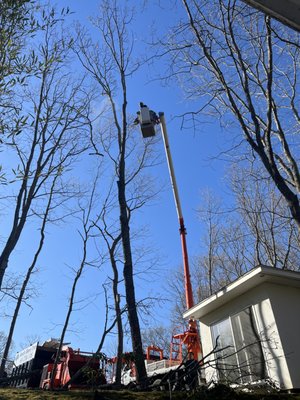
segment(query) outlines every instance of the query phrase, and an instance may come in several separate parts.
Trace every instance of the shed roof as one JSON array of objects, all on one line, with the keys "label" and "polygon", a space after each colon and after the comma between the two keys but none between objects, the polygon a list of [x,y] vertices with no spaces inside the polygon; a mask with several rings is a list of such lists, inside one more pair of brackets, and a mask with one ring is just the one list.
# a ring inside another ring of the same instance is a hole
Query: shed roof
[{"label": "shed roof", "polygon": [[277,19],[281,22],[299,31],[300,29],[300,0],[284,0],[286,1],[278,0],[243,0],[243,1]]},{"label": "shed roof", "polygon": [[199,319],[209,313],[253,288],[263,283],[268,282],[289,286],[300,287],[300,272],[280,269],[272,267],[262,266],[258,266],[245,274],[236,280],[209,297],[205,299],[188,310],[183,315],[184,318],[192,318]]}]

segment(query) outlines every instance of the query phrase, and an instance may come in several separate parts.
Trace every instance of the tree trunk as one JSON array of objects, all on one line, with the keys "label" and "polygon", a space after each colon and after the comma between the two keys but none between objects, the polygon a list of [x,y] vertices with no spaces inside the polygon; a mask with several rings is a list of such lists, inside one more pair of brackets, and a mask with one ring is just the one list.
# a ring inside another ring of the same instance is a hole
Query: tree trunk
[{"label": "tree trunk", "polygon": [[118,271],[113,251],[110,251],[110,256],[114,274],[113,283],[113,291],[115,307],[118,335],[117,361],[116,366],[116,370],[115,381],[116,385],[121,385],[122,360],[123,352],[123,328],[121,312],[120,303],[120,296],[118,292]]},{"label": "tree trunk", "polygon": [[[120,209],[120,219],[122,238],[124,261],[124,265],[123,274],[125,283],[127,307],[132,340],[133,351],[136,369],[136,382],[143,387],[146,386],[147,375],[145,365],[140,328],[136,305],[135,292],[133,278],[133,268],[130,235],[129,222],[127,213],[125,193],[125,179],[118,181],[118,194]],[[121,171],[119,176],[122,177]]]},{"label": "tree trunk", "polygon": [[7,269],[9,258],[15,247],[17,243],[20,236],[21,230],[17,228],[12,231],[8,240],[0,256],[0,290],[2,287],[3,281],[6,269]]},{"label": "tree trunk", "polygon": [[17,244],[25,224],[29,207],[31,203],[30,199],[28,206],[22,210],[21,216],[19,217],[17,211],[15,214],[15,220],[19,218],[18,224],[14,224],[8,239],[2,252],[0,256],[0,289],[1,289],[6,269],[7,269],[9,258],[14,249]]}]

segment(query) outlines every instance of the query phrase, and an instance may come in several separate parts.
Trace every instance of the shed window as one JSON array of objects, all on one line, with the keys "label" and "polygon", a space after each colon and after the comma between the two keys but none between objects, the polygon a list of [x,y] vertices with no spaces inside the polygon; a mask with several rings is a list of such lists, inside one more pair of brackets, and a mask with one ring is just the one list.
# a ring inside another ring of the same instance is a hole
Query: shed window
[{"label": "shed window", "polygon": [[211,326],[212,336],[213,340],[217,347],[215,358],[220,381],[240,383],[245,383],[266,378],[264,359],[261,344],[252,309],[249,307],[234,315],[226,319]]}]

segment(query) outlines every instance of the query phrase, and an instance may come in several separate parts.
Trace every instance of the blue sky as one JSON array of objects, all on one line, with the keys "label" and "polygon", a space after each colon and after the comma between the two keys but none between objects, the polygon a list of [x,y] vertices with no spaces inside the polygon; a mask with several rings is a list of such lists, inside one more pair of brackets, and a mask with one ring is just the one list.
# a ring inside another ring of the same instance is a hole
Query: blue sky
[{"label": "blue sky", "polygon": [[[157,72],[164,69],[163,61],[156,61],[154,74],[152,69],[143,69],[128,82],[129,112],[134,113],[138,110],[140,100],[156,111],[164,111],[166,117],[172,154],[183,211],[188,234],[187,238],[190,258],[201,253],[201,238],[204,232],[195,210],[201,205],[201,192],[207,188],[216,192],[221,198],[225,193],[224,177],[226,166],[221,160],[212,160],[224,146],[224,140],[219,124],[207,124],[195,133],[192,129],[181,130],[181,120],[174,117],[188,110],[193,106],[184,101],[180,87],[162,85],[160,81],[153,79]],[[68,297],[72,274],[66,265],[75,265],[80,256],[79,240],[75,229],[63,225],[48,230],[47,248],[39,262],[39,272],[35,278],[35,283],[38,287],[39,294],[31,303],[33,309],[23,306],[14,336],[15,350],[19,350],[26,337],[38,335],[42,341],[59,335],[59,327],[64,318],[65,302]],[[165,161],[151,171],[164,186],[164,190],[156,200],[138,214],[139,223],[149,226],[149,235],[147,241],[161,257],[160,272],[152,275],[149,280],[137,279],[137,296],[158,294],[165,297],[165,282],[172,279],[171,271],[179,266],[182,259],[177,217],[171,187],[169,181],[167,165]],[[89,268],[80,284],[80,298],[91,297],[84,309],[73,314],[71,329],[75,331],[69,333],[66,340],[71,342],[74,347],[89,351],[95,350],[99,340],[104,313],[100,281],[101,272]],[[138,16],[132,25],[136,32],[136,46],[138,50],[146,50],[145,44],[151,38],[150,29],[154,23],[158,32],[162,35],[169,29],[168,25],[176,22],[182,11],[162,9],[154,2],[145,2],[145,8],[141,7],[144,1],[134,0]],[[61,0],[56,2],[58,8],[69,6],[74,13],[71,18],[89,26],[89,16],[97,14],[98,2],[93,0]],[[29,259],[32,242],[29,233],[10,262],[17,267]],[[170,317],[170,304],[167,303],[153,311],[157,316],[155,324],[163,323],[167,325]],[[111,352],[113,337],[106,345],[106,351]],[[160,150],[164,161],[163,141]]]}]

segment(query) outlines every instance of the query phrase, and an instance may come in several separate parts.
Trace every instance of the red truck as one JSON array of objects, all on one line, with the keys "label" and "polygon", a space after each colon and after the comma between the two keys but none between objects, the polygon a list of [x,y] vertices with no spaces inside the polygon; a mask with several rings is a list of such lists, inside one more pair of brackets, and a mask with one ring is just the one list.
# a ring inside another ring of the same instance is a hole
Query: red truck
[{"label": "red truck", "polygon": [[[81,373],[69,387],[69,389],[82,388],[96,384],[101,384],[105,383],[105,379],[103,371],[100,367],[100,361],[98,357],[95,357],[93,353],[85,352],[79,350],[74,350],[68,346],[63,346],[61,351],[60,358],[56,368],[53,384],[53,388],[61,388],[67,384],[77,371],[78,371],[83,367],[87,365],[87,369]],[[54,363],[51,363],[44,365],[40,383],[40,388],[47,391],[50,387],[50,384],[53,371]]]}]

